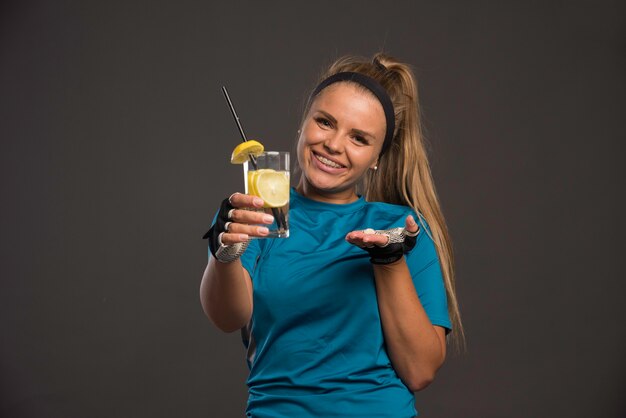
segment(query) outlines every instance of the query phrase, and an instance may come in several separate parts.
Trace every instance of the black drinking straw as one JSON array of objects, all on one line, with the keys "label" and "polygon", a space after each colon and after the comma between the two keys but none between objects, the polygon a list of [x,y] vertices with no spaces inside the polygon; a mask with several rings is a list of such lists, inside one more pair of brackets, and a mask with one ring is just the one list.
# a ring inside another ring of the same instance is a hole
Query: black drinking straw
[{"label": "black drinking straw", "polygon": [[[239,131],[242,138],[243,142],[247,142],[248,140],[245,134],[239,118],[236,112],[233,104],[228,94],[226,87],[222,85],[222,90],[229,107],[237,125]],[[256,160],[253,155],[249,154],[249,159],[252,165],[255,170],[257,169]]]},{"label": "black drinking straw", "polygon": [[[236,112],[233,104],[228,94],[226,87],[222,85],[222,91],[237,125],[239,131],[242,138],[243,142],[247,142],[248,140],[245,134],[239,118]],[[274,217],[276,221],[278,226],[282,229],[286,223],[286,221],[283,213],[276,208],[271,208]],[[249,160],[255,170],[257,170],[257,166],[255,157],[251,154],[249,154]]]}]

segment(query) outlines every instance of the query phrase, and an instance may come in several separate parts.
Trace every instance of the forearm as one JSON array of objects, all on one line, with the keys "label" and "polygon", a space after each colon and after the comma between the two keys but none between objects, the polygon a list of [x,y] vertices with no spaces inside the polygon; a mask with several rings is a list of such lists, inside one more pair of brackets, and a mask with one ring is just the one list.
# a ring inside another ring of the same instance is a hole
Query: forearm
[{"label": "forearm", "polygon": [[373,265],[379,308],[386,345],[392,363],[399,376],[410,389],[414,391],[422,389],[430,383],[434,378],[435,373],[442,364],[445,357],[445,337],[439,334],[431,323],[417,295],[405,260],[403,258],[394,263],[385,265]]},{"label": "forearm", "polygon": [[205,270],[200,287],[200,298],[203,309],[208,318],[221,330],[225,332],[237,331],[248,323],[252,313],[252,292],[250,280],[239,260],[225,264],[217,261],[211,256],[209,262]]}]

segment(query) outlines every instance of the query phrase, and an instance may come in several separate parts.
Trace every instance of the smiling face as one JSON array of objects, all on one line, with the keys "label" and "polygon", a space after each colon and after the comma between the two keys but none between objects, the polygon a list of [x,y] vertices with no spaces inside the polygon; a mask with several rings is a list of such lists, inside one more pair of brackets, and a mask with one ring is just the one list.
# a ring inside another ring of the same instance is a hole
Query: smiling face
[{"label": "smiling face", "polygon": [[327,87],[316,97],[304,121],[298,143],[298,161],[303,173],[297,190],[302,194],[311,199],[336,203],[347,203],[357,199],[356,185],[367,170],[375,166],[382,147],[386,126],[383,107],[373,94],[351,83],[339,82]]}]

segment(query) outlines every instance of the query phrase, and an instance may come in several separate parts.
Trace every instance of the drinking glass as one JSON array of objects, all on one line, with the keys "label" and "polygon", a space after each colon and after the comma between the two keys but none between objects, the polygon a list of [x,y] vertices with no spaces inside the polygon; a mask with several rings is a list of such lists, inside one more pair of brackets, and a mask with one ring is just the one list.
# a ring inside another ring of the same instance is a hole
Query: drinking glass
[{"label": "drinking glass", "polygon": [[274,216],[274,223],[270,225],[264,224],[258,226],[266,226],[269,230],[269,235],[253,238],[289,238],[289,228],[288,224],[289,212],[290,179],[289,166],[289,152],[265,151],[244,163],[244,178],[246,194],[257,196],[264,200],[264,207],[252,209],[266,213]]}]

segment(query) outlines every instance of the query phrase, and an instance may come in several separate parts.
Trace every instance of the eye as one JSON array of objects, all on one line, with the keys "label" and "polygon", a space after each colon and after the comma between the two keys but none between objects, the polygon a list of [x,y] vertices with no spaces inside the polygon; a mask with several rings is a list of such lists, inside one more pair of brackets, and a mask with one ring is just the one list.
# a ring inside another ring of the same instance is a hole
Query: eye
[{"label": "eye", "polygon": [[369,141],[365,138],[359,135],[354,135],[353,138],[355,141],[363,145],[368,145],[369,143]]},{"label": "eye", "polygon": [[332,126],[331,122],[327,119],[322,117],[316,117],[315,120],[320,126],[327,127],[332,127]]}]

